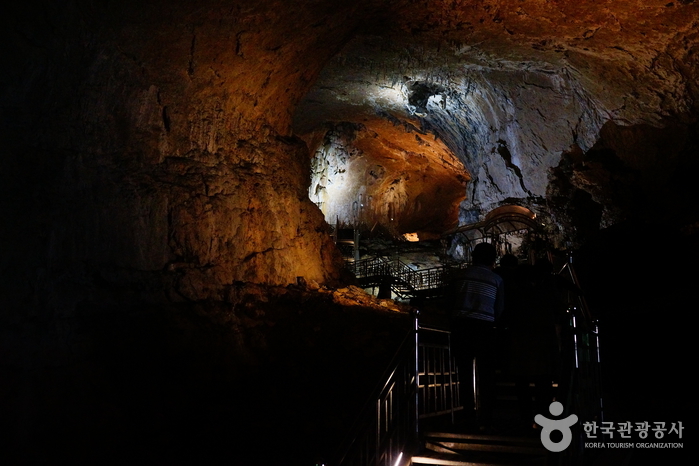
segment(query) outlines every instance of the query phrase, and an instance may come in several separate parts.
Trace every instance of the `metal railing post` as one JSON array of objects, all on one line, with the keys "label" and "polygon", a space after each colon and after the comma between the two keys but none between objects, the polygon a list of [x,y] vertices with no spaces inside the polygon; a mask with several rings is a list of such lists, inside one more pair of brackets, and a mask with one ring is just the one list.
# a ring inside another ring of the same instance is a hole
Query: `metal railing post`
[{"label": "metal railing post", "polygon": [[415,415],[414,424],[415,422],[414,431],[414,439],[417,443],[419,439],[419,365],[419,318],[420,310],[415,310],[414,329],[414,375],[413,379],[414,383],[414,417]]},{"label": "metal railing post", "polygon": [[450,392],[449,390],[450,398],[451,421],[453,425],[455,421],[455,412],[454,407],[455,403],[454,396],[453,369],[452,365],[451,344],[451,332],[448,335],[448,358],[449,376],[449,380]]}]

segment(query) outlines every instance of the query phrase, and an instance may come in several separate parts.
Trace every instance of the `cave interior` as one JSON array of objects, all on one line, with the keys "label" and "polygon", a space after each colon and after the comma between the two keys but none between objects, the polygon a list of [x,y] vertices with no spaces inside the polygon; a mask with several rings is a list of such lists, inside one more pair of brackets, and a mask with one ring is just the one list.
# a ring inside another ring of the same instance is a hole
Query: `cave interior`
[{"label": "cave interior", "polygon": [[29,0],[5,6],[0,35],[0,182],[3,225],[0,229],[0,421],[6,458],[13,464],[122,464],[136,460],[157,463],[309,464],[341,437],[410,325],[411,305],[362,293],[347,270],[332,232],[342,226],[358,229],[363,237],[395,244],[434,244],[441,260],[466,260],[468,244],[444,233],[485,220],[487,213],[504,206],[520,206],[535,214],[550,251],[560,256],[572,252],[590,306],[601,323],[607,411],[613,419],[668,422],[696,418],[697,406],[690,380],[694,299],[699,255],[699,195],[693,175],[699,170],[699,6],[692,0],[576,0],[359,0],[351,3],[326,0],[156,0],[111,2]]}]

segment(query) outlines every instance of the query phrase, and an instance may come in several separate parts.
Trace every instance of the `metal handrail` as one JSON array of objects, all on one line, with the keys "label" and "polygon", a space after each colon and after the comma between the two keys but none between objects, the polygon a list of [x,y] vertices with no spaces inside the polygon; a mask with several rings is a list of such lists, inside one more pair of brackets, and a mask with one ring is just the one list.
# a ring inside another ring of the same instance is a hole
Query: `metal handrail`
[{"label": "metal handrail", "polygon": [[418,418],[421,419],[449,414],[453,423],[454,421],[455,413],[463,408],[460,401],[460,383],[458,369],[451,351],[451,331],[423,326],[419,326],[419,330],[430,332],[446,338],[446,342],[438,343],[418,340],[418,348],[420,353],[417,357],[417,385],[419,398],[418,403]]},{"label": "metal handrail", "polygon": [[[418,445],[419,419],[449,414],[453,423],[455,412],[462,409],[459,398],[459,381],[458,372],[451,351],[450,330],[420,326],[416,310],[413,331],[406,335],[379,384],[361,412],[342,447],[336,465],[379,466],[393,466],[400,457],[410,455]],[[446,342],[438,343],[422,341],[420,333],[429,332],[446,338]]]},{"label": "metal handrail", "polygon": [[415,354],[414,348],[417,337],[417,316],[415,316],[414,330],[406,335],[393,357],[380,382],[361,411],[341,448],[335,464],[346,466],[383,466],[393,465],[399,455],[409,452],[417,443],[417,411],[414,407],[416,403]]},{"label": "metal handrail", "polygon": [[[568,293],[567,327],[569,332],[568,347],[566,352],[570,369],[566,405],[567,412],[574,412],[581,420],[602,422],[604,418],[601,365],[599,322],[592,315],[583,294],[579,293]],[[560,269],[559,274],[565,276],[581,291],[581,287],[571,259]],[[570,454],[576,454],[580,456],[584,453],[584,442],[580,437],[574,440]]]},{"label": "metal handrail", "polygon": [[[583,293],[578,293],[575,295],[569,295],[568,300],[571,302],[575,301],[577,306],[581,311],[582,315],[586,322],[592,322],[594,321]],[[559,275],[566,276],[575,286],[578,290],[582,290],[578,277],[571,260],[566,262],[558,273]]]}]

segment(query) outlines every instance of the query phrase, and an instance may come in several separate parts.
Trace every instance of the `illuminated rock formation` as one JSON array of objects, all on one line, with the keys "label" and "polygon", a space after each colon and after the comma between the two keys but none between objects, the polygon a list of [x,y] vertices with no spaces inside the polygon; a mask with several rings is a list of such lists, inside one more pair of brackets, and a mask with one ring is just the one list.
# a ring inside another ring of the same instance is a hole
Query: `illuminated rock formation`
[{"label": "illuminated rock formation", "polygon": [[353,225],[368,232],[378,226],[395,236],[410,232],[420,232],[424,239],[437,235],[457,225],[457,206],[464,196],[466,173],[462,165],[440,141],[408,124],[399,121],[391,122],[378,117],[361,125],[340,124],[327,132],[323,143],[317,150],[314,158],[309,197],[320,206],[328,222]]}]

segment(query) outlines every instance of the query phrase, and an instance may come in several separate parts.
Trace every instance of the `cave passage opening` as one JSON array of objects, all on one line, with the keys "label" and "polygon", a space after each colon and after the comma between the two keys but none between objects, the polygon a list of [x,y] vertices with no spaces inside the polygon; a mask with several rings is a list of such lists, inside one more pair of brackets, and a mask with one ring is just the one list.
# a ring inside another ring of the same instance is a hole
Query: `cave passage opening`
[{"label": "cave passage opening", "polygon": [[330,225],[357,228],[366,236],[378,234],[394,239],[434,239],[458,224],[458,209],[465,196],[469,174],[456,157],[434,137],[413,127],[408,129],[377,118],[360,123],[342,122],[328,125],[321,142],[312,149],[313,154],[309,192],[309,197],[321,210]]}]

